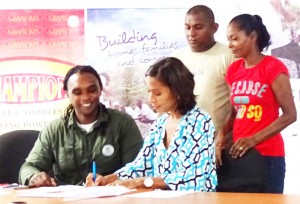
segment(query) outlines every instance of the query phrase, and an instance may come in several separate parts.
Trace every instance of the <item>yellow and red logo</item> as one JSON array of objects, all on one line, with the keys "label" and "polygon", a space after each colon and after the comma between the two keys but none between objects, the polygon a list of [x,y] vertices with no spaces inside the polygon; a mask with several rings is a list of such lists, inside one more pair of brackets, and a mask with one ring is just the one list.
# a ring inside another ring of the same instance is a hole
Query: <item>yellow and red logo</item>
[{"label": "yellow and red logo", "polygon": [[42,57],[15,57],[11,58],[0,59],[0,103],[14,104],[40,103],[54,101],[66,98],[66,94],[63,90],[63,80],[66,73],[74,65],[70,63],[55,59]]}]

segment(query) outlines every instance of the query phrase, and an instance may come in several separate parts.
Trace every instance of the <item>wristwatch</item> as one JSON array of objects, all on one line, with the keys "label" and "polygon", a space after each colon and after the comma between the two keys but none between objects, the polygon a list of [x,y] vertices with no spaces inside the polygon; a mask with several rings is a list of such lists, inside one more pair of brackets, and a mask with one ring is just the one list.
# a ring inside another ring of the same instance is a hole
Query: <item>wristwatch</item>
[{"label": "wristwatch", "polygon": [[149,188],[153,186],[154,182],[152,178],[148,177],[144,179],[144,186]]}]

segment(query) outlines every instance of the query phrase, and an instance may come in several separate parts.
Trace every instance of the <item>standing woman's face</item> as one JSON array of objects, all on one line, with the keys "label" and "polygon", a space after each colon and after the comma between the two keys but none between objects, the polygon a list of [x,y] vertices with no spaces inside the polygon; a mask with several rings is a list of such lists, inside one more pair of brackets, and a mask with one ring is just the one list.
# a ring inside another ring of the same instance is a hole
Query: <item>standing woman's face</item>
[{"label": "standing woman's face", "polygon": [[94,75],[90,73],[84,73],[80,74],[76,73],[70,77],[67,83],[68,90],[67,93],[69,99],[75,110],[76,116],[79,123],[86,124],[93,122],[97,119],[99,99],[101,95],[101,90],[98,79]]},{"label": "standing woman's face", "polygon": [[154,77],[147,76],[146,79],[146,84],[148,89],[149,95],[149,101],[154,110],[159,113],[163,113],[171,111],[174,111],[177,105],[177,97],[175,97],[170,88]]},{"label": "standing woman's face", "polygon": [[239,29],[238,25],[235,23],[230,23],[227,28],[227,38],[229,43],[228,45],[231,51],[237,59],[238,58],[245,58],[251,54],[256,49],[254,49],[256,45],[256,37],[255,39],[253,34],[251,34],[247,35],[243,30]]}]

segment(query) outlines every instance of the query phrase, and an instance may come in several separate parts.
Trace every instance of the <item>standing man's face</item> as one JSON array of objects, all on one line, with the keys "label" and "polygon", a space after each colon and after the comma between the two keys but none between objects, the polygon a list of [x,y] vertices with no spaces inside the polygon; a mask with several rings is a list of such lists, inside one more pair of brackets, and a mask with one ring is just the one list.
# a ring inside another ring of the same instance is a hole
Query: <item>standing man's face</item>
[{"label": "standing man's face", "polygon": [[214,37],[214,33],[216,32],[218,28],[218,24],[215,23],[210,21],[201,13],[197,14],[190,15],[188,13],[185,18],[185,34],[188,42],[193,52],[202,52],[207,50],[211,48],[213,42],[214,44],[215,42]]}]

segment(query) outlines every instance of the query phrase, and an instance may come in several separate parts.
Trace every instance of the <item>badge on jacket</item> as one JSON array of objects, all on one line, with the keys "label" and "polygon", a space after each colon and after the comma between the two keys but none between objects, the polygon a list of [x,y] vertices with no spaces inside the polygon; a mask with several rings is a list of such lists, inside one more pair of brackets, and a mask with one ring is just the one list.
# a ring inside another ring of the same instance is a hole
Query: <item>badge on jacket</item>
[{"label": "badge on jacket", "polygon": [[114,152],[114,147],[110,144],[108,144],[104,146],[102,150],[102,154],[106,156],[111,156]]}]

